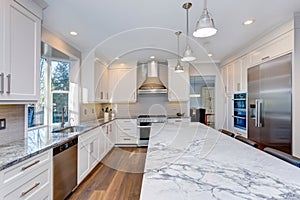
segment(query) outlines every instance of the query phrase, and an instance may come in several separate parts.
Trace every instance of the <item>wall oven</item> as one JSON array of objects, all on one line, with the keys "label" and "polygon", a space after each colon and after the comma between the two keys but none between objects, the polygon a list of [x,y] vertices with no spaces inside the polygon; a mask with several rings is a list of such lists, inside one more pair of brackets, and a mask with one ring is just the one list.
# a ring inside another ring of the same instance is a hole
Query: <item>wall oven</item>
[{"label": "wall oven", "polygon": [[164,115],[140,115],[137,120],[138,134],[138,146],[141,147],[147,147],[148,145],[149,139],[150,137],[151,127],[153,123],[163,123],[167,122],[167,117]]},{"label": "wall oven", "polygon": [[247,94],[245,93],[236,93],[238,94],[234,94],[233,103],[234,109],[233,116],[234,128],[240,129],[246,131],[247,127],[247,115],[246,117],[247,109]]}]

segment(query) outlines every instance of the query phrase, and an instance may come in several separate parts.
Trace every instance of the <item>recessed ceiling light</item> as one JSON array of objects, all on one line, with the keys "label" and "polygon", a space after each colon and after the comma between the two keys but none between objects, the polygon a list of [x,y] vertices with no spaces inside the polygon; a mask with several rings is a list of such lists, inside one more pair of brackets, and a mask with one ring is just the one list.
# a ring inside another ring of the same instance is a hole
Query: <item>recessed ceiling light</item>
[{"label": "recessed ceiling light", "polygon": [[71,30],[70,35],[77,36],[79,34],[77,32],[73,31],[72,32]]},{"label": "recessed ceiling light", "polygon": [[214,55],[211,53],[206,54],[209,56],[207,57],[212,57]]},{"label": "recessed ceiling light", "polygon": [[156,57],[154,56],[150,56],[151,59],[154,59]]},{"label": "recessed ceiling light", "polygon": [[252,19],[248,19],[244,21],[243,24],[246,25],[250,25],[254,23],[256,21]]},{"label": "recessed ceiling light", "polygon": [[115,57],[115,60],[118,60],[119,58],[120,57]]},{"label": "recessed ceiling light", "polygon": [[123,66],[126,64],[122,63],[119,65]]}]

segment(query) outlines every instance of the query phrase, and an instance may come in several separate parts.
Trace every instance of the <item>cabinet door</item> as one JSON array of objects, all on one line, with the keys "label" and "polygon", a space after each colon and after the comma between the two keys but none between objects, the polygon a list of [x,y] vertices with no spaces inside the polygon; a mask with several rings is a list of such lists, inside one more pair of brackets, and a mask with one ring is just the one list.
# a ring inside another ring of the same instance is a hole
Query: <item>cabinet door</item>
[{"label": "cabinet door", "polygon": [[100,127],[99,130],[99,138],[98,136],[99,144],[99,161],[100,161],[105,157],[106,153],[106,132],[103,131],[106,130],[101,128],[103,127]]},{"label": "cabinet door", "polygon": [[226,108],[227,113],[226,116],[227,120],[226,118],[227,126],[227,130],[231,131],[232,132],[234,131],[233,122],[233,103],[232,96],[230,95],[228,96],[227,97],[227,110]]},{"label": "cabinet door", "polygon": [[78,184],[84,179],[89,172],[89,143],[81,140],[81,137],[79,137],[78,148]]},{"label": "cabinet door", "polygon": [[233,68],[234,73],[233,82],[234,80],[233,87],[233,92],[240,92],[242,87],[242,63],[240,59],[236,61],[235,61],[233,65],[234,65],[234,70]]},{"label": "cabinet door", "polygon": [[108,78],[107,67],[99,61],[97,59],[95,62],[94,73],[94,74],[95,100],[97,102],[108,102]]},{"label": "cabinet door", "polygon": [[[97,134],[91,138],[89,144],[89,162],[90,170],[91,170],[98,164],[99,158],[99,143],[98,134]],[[95,128],[94,131],[96,130]]]},{"label": "cabinet door", "polygon": [[136,102],[136,68],[132,68],[130,69],[110,69],[109,72],[109,82],[110,102],[115,103],[125,103]]},{"label": "cabinet door", "polygon": [[189,93],[190,89],[189,87],[190,83],[189,76],[189,68],[188,66],[184,66],[184,72],[178,73],[174,71],[174,66],[171,66],[171,64],[168,68],[168,100],[171,101],[189,101]]},{"label": "cabinet door", "polygon": [[247,84],[248,86],[247,79],[247,71],[250,66],[249,60],[249,56],[243,56],[245,57],[241,58],[241,66],[242,64],[241,69],[241,91],[246,92],[247,92]]},{"label": "cabinet door", "polygon": [[232,94],[234,91],[234,64],[229,64],[227,67],[227,92],[228,94]]},{"label": "cabinet door", "polygon": [[5,64],[6,68],[5,75],[5,92],[7,95],[7,99],[12,100],[32,100],[37,101],[39,97],[40,58],[41,34],[41,20],[24,8],[12,0],[6,1],[5,14],[6,18],[5,33]]}]

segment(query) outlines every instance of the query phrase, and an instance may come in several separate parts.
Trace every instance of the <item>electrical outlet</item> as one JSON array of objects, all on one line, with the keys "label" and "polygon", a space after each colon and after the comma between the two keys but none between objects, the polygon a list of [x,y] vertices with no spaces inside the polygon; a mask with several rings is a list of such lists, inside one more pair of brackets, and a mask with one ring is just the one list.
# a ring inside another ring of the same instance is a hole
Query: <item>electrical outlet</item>
[{"label": "electrical outlet", "polygon": [[84,109],[84,114],[87,115],[87,109]]},{"label": "electrical outlet", "polygon": [[0,119],[0,130],[6,129],[6,119],[4,118],[2,119]]}]

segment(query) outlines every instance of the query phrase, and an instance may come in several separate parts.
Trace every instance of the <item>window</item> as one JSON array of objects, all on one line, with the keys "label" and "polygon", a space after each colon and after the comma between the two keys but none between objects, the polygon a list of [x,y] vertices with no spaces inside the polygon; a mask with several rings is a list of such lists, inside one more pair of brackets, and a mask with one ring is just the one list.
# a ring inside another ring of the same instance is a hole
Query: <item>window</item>
[{"label": "window", "polygon": [[28,128],[62,122],[62,114],[66,123],[68,120],[69,91],[70,83],[70,62],[64,61],[54,60],[43,58],[41,58],[40,69],[40,101],[36,104],[32,104],[28,105]]},{"label": "window", "polygon": [[46,105],[47,93],[47,86],[47,63],[45,58],[41,58],[40,63],[40,98],[37,104],[29,104],[28,107],[28,128],[36,127],[37,126],[41,126],[45,124],[45,119],[46,121],[45,114]]}]

